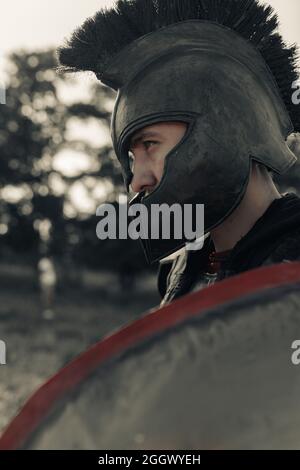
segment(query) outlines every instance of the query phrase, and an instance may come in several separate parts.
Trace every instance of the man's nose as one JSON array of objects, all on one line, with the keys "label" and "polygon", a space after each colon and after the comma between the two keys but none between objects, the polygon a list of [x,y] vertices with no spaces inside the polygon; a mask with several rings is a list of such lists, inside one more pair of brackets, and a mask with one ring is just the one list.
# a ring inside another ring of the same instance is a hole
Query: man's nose
[{"label": "man's nose", "polygon": [[139,164],[135,163],[134,167],[133,176],[131,183],[131,187],[133,192],[137,193],[145,191],[152,191],[157,184],[157,180],[150,168],[147,168],[145,164]]}]

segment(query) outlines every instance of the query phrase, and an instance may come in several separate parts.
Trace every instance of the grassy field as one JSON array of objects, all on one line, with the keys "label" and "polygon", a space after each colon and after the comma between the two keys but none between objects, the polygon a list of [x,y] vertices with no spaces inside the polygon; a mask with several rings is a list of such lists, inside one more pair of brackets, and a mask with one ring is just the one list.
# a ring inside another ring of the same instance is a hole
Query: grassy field
[{"label": "grassy field", "polygon": [[46,379],[88,347],[126,323],[132,321],[151,308],[158,305],[159,299],[156,289],[155,277],[148,277],[139,280],[135,290],[131,292],[121,292],[117,283],[108,278],[103,278],[101,286],[80,289],[70,288],[56,296],[55,303],[55,318],[50,321],[43,319],[38,289],[25,286],[20,280],[13,286],[2,286],[0,292],[0,339],[5,341],[7,349],[7,364],[0,366],[0,432],[18,411],[24,402],[36,389]]}]

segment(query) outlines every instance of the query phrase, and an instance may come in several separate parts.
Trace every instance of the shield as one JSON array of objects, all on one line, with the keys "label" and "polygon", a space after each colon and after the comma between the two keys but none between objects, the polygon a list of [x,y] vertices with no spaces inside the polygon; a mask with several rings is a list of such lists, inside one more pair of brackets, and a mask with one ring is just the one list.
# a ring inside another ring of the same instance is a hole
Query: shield
[{"label": "shield", "polygon": [[300,340],[300,263],[284,263],[251,271],[225,280],[198,292],[190,294],[158,310],[154,310],[100,342],[72,362],[41,387],[27,403],[5,431],[0,440],[0,449],[161,449],[300,449],[300,369],[295,340]]}]

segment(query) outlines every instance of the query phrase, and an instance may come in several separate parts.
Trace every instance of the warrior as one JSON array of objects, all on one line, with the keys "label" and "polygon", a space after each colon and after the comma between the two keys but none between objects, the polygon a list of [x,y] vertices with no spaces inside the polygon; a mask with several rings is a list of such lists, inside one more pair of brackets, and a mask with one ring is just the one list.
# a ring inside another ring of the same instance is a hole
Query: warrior
[{"label": "warrior", "polygon": [[271,7],[254,0],[118,0],[113,8],[101,10],[79,27],[58,51],[61,72],[93,71],[101,82],[118,92],[111,123],[111,133],[115,152],[120,162],[127,190],[137,193],[132,202],[140,202],[149,208],[154,204],[205,204],[204,243],[201,250],[186,250],[186,240],[141,240],[148,262],[160,262],[158,286],[164,305],[183,295],[228,277],[260,266],[300,259],[300,198],[292,192],[281,194],[273,181],[273,174],[282,175],[294,165],[297,159],[287,144],[288,136],[300,130],[300,107],[291,99],[297,78],[297,46],[287,46],[278,31],[278,18]]}]

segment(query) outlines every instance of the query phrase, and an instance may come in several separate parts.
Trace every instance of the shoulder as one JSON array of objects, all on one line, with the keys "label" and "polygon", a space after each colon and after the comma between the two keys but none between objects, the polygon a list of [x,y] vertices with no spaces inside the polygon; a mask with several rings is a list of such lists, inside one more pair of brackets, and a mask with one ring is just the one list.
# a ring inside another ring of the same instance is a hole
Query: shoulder
[{"label": "shoulder", "polygon": [[162,299],[164,298],[167,292],[168,287],[171,283],[171,277],[180,270],[181,272],[186,259],[186,252],[181,250],[174,256],[160,261],[158,270],[158,274],[157,285],[159,293]]},{"label": "shoulder", "polygon": [[208,255],[211,249],[211,237],[206,237],[205,241],[201,249],[193,250],[188,250],[184,247],[169,258],[162,261],[161,260],[158,275],[158,290],[164,302],[170,301],[170,299],[186,294],[195,280],[199,277],[199,274],[203,271],[203,267],[207,264]]},{"label": "shoulder", "polygon": [[164,261],[159,263],[158,273],[157,284],[158,290],[161,297],[162,299],[165,295],[167,290],[168,281],[168,277],[173,265],[173,260],[168,260],[170,261]]},{"label": "shoulder", "polygon": [[280,238],[279,242],[266,261],[268,263],[278,263],[286,261],[300,261],[300,227]]}]

